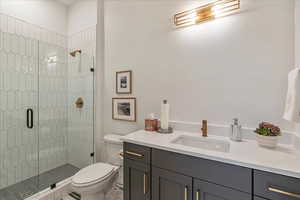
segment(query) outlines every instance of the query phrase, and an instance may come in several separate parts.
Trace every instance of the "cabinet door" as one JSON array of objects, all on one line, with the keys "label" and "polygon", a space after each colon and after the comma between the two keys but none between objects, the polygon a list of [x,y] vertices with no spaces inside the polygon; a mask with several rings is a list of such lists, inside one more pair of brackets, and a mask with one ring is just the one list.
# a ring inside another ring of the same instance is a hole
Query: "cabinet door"
[{"label": "cabinet door", "polygon": [[254,196],[254,200],[267,200],[259,197]]},{"label": "cabinet door", "polygon": [[169,171],[153,167],[152,170],[152,200],[192,200],[192,178],[190,177],[179,174]]},{"label": "cabinet door", "polygon": [[128,159],[124,159],[124,200],[150,200],[150,165]]},{"label": "cabinet door", "polygon": [[300,179],[295,178],[277,174],[256,170],[254,170],[254,195],[256,195],[267,199],[274,200],[300,200]]},{"label": "cabinet door", "polygon": [[194,196],[194,200],[251,200],[251,194],[246,193],[242,192],[229,188],[218,185],[215,184],[194,179],[194,190],[193,188]]}]

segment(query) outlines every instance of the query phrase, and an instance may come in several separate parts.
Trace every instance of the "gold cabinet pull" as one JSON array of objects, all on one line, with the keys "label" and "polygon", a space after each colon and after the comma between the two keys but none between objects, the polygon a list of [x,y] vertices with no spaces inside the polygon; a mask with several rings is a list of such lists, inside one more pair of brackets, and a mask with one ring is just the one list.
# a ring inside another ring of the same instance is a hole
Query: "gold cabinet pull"
[{"label": "gold cabinet pull", "polygon": [[188,200],[188,187],[186,185],[185,190],[184,199],[187,200]]},{"label": "gold cabinet pull", "polygon": [[289,192],[274,188],[270,186],[269,188],[268,186],[268,190],[272,192],[278,193],[284,195],[297,198],[300,199],[300,194],[293,193]]},{"label": "gold cabinet pull", "polygon": [[147,194],[148,182],[148,177],[146,173],[144,173],[144,195]]},{"label": "gold cabinet pull", "polygon": [[200,194],[198,190],[196,193],[196,200],[200,200]]},{"label": "gold cabinet pull", "polygon": [[144,155],[137,153],[129,151],[126,151],[126,155],[127,154],[141,158],[145,156]]}]

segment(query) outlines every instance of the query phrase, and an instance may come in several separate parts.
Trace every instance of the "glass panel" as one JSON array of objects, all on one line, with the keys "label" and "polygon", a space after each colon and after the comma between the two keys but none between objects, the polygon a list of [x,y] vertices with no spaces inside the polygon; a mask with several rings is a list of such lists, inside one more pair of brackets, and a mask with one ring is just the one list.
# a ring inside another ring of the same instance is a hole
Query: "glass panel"
[{"label": "glass panel", "polygon": [[9,18],[0,14],[1,19],[0,40],[0,199],[23,199],[39,191],[37,186],[38,164],[38,76],[38,41],[16,33],[11,30],[3,28],[3,24],[7,24]]},{"label": "glass panel", "polygon": [[[93,151],[94,138],[93,121],[93,86],[94,84],[92,68],[93,68],[93,57],[83,53],[78,54],[74,57],[70,55],[66,48],[48,43],[44,42],[40,42],[39,49],[39,128],[39,182],[40,190],[47,188],[52,184],[57,183],[75,174],[80,169],[93,163],[93,158],[91,154]],[[75,104],[81,101],[82,105]]]},{"label": "glass panel", "polygon": [[[81,53],[77,53],[73,56],[69,55],[69,62],[68,73],[69,77],[68,82],[68,91],[69,93],[68,102],[68,159],[69,163],[76,167],[81,168],[85,167],[93,163],[95,159],[89,155],[93,152],[94,146],[94,131],[93,127],[94,119],[93,121],[94,112],[94,75],[93,71],[94,65],[93,56],[88,55],[84,52]],[[83,105],[79,104],[81,99]]]},{"label": "glass panel", "polygon": [[[94,75],[91,69],[94,65],[93,57],[85,50],[73,57],[67,49],[66,37],[23,22],[11,17],[0,14],[0,199],[23,199],[49,187],[51,184],[59,182],[73,175],[80,169],[94,162],[94,158],[91,154],[94,148],[94,131],[93,127],[94,119]],[[82,106],[77,106],[76,102],[80,97],[82,101]]]},{"label": "glass panel", "polygon": [[68,117],[67,113],[68,109],[68,77],[67,48],[44,42],[40,42],[39,49],[39,125],[39,153],[40,169],[39,167],[40,180],[39,185],[41,190],[47,188],[52,184],[59,182],[73,175],[78,169],[68,163]]}]

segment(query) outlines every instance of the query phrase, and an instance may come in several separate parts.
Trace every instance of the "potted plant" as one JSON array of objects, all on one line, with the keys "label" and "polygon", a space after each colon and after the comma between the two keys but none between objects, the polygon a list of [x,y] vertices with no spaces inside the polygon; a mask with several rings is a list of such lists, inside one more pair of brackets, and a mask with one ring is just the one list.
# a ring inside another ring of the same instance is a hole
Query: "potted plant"
[{"label": "potted plant", "polygon": [[263,122],[259,124],[259,129],[258,127],[255,131],[256,134],[257,132],[256,138],[259,145],[265,147],[271,148],[275,148],[277,146],[278,142],[278,136],[282,135],[281,134],[281,131],[279,127],[267,122]]}]

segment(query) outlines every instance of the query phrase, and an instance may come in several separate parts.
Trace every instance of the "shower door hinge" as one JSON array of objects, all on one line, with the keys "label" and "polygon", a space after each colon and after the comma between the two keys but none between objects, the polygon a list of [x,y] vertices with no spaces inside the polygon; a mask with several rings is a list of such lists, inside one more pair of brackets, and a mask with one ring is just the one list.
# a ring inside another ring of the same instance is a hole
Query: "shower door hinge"
[{"label": "shower door hinge", "polygon": [[93,72],[94,72],[94,68],[90,68],[90,71]]},{"label": "shower door hinge", "polygon": [[94,152],[93,152],[89,155],[92,157],[94,157]]},{"label": "shower door hinge", "polygon": [[55,183],[51,185],[50,186],[51,191],[52,190],[56,188],[56,183]]}]

